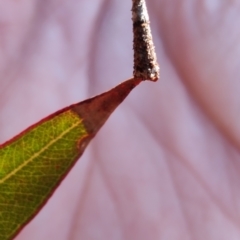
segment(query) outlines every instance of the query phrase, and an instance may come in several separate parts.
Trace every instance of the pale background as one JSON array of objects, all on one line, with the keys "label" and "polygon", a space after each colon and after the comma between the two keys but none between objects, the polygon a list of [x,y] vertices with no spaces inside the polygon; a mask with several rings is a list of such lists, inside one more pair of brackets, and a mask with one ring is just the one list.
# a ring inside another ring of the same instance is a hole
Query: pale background
[{"label": "pale background", "polygon": [[[161,79],[158,83],[145,82],[135,89],[126,100],[116,111],[92,142],[83,156],[35,219],[24,228],[16,240],[81,240],[240,240],[240,39],[240,0],[147,0],[154,38],[161,69]],[[51,113],[68,105],[82,100],[109,89],[132,75],[132,51],[131,0],[0,0],[0,132],[0,141],[4,142],[30,125]]]}]

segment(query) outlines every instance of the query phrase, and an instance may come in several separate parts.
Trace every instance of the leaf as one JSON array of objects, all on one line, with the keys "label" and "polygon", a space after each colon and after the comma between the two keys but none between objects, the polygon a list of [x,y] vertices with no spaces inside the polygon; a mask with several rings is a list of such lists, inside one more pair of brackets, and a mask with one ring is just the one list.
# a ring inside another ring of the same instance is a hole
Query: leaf
[{"label": "leaf", "polygon": [[125,98],[134,87],[139,84],[141,80],[134,79],[130,79],[111,90],[105,93],[77,104],[72,105],[53,114],[42,120],[24,131],[14,138],[4,144],[0,148],[0,240],[12,239],[37,213],[43,206],[80,156],[81,156],[88,143],[92,139],[114,110]]}]

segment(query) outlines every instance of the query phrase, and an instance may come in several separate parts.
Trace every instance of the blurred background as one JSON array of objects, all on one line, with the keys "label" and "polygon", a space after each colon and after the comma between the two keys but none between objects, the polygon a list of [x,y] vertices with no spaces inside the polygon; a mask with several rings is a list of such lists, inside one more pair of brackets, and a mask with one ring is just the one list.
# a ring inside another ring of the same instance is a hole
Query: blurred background
[{"label": "blurred background", "polygon": [[[49,240],[53,239],[64,240],[123,240],[203,240],[240,239],[240,126],[239,122],[240,106],[239,83],[240,75],[240,46],[239,42],[240,2],[236,0],[147,0],[153,36],[161,69],[161,79],[157,83],[142,82],[113,114],[89,146],[84,154],[42,210],[22,231],[14,240]],[[103,0],[88,1],[84,0],[18,0],[0,1],[0,139],[2,143],[42,118],[64,107],[93,96],[109,89],[132,76],[133,55],[132,44],[131,1]]]}]

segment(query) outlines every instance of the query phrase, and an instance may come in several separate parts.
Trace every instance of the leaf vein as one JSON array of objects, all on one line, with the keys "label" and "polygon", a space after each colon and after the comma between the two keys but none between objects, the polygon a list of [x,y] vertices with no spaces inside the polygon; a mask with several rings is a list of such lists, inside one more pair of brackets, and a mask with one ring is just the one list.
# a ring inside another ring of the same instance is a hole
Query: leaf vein
[{"label": "leaf vein", "polygon": [[25,161],[15,169],[9,173],[1,179],[0,180],[0,184],[2,184],[8,179],[14,175],[29,163],[31,162],[46,150],[63,137],[73,129],[79,125],[81,124],[82,120],[81,120],[71,126],[71,127],[64,131],[57,137],[51,141],[39,151],[34,154],[30,158]]}]

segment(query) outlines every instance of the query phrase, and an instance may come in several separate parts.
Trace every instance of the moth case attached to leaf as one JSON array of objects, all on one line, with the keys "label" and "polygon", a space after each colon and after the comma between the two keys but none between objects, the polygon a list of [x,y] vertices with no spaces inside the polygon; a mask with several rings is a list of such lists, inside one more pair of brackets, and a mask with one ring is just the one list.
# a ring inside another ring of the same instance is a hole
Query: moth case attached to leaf
[{"label": "moth case attached to leaf", "polygon": [[159,77],[159,71],[160,69],[158,64],[152,37],[149,18],[146,5],[145,0],[133,0],[132,11],[133,31],[134,37],[133,41],[134,57],[134,70],[133,72],[134,78],[145,80],[157,81]]}]

